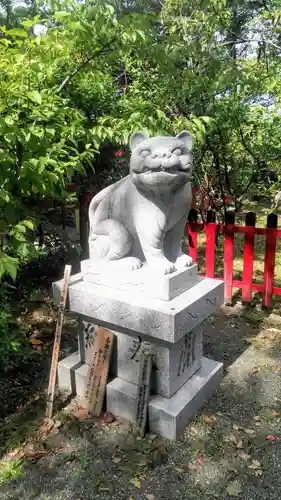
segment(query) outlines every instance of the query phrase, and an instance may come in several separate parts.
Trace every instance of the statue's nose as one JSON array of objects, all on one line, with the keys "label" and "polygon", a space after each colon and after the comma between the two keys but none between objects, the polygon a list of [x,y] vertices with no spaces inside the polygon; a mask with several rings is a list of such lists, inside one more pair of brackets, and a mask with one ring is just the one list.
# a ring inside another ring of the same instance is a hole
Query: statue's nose
[{"label": "statue's nose", "polygon": [[160,150],[153,152],[151,155],[152,158],[170,158],[171,156],[171,152],[167,150]]}]

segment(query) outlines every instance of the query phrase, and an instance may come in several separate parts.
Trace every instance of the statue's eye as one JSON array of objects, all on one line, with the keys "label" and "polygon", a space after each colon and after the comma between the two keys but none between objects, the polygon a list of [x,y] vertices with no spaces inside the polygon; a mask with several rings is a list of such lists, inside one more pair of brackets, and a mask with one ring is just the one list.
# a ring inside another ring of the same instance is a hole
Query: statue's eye
[{"label": "statue's eye", "polygon": [[151,150],[145,149],[140,152],[140,156],[142,156],[144,158],[150,155],[151,152],[149,151]]},{"label": "statue's eye", "polygon": [[179,156],[183,154],[183,152],[181,148],[175,148],[172,152],[174,155]]}]

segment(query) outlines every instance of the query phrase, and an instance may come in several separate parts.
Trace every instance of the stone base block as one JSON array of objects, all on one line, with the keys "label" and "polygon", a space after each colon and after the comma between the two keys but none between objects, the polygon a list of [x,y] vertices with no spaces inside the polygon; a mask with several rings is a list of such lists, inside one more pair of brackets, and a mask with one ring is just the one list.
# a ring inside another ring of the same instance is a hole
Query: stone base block
[{"label": "stone base block", "polygon": [[[60,300],[60,296],[63,285],[63,279],[60,280],[52,283],[52,288],[53,300],[56,305],[59,305]],[[71,276],[69,282],[69,286],[71,286],[75,284],[80,282],[83,278],[82,274],[81,273],[77,273],[77,274]],[[69,307],[69,299],[67,296],[67,307]]]},{"label": "stone base block", "polygon": [[76,394],[79,398],[83,399],[85,396],[85,387],[89,366],[87,363],[85,363],[81,365],[83,366],[78,367],[75,371],[75,376]]},{"label": "stone base block", "polygon": [[[80,279],[80,275],[73,275],[73,282],[69,287],[69,305],[70,311],[89,317],[94,324],[102,326],[110,330],[117,331],[134,336],[142,335],[173,343],[177,342],[184,336],[217,310],[223,304],[224,296],[224,283],[210,278],[199,279],[193,287],[168,301],[148,297],[143,293],[137,293],[133,286],[130,286],[130,292],[118,291],[105,286],[91,284]],[[57,300],[58,293],[62,285],[62,281],[53,283],[54,300]]]},{"label": "stone base block", "polygon": [[194,264],[188,268],[171,273],[167,275],[158,275],[145,264],[138,270],[127,272],[120,272],[113,267],[115,263],[106,262],[103,267],[100,263],[98,264],[89,259],[81,262],[81,272],[84,281],[95,284],[109,287],[118,290],[130,293],[133,287],[134,291],[138,293],[144,293],[148,296],[158,299],[169,301],[189,289],[198,282],[198,265]]},{"label": "stone base block", "polygon": [[66,358],[65,358],[58,363],[58,367],[57,371],[58,377],[58,386],[60,390],[68,392],[70,394],[76,394],[76,378],[75,376],[76,370],[80,368],[83,364],[80,360],[80,356],[78,352],[72,354]]},{"label": "stone base block", "polygon": [[[166,343],[151,343],[152,349],[152,366],[151,387],[153,392],[169,398],[178,391],[180,387],[184,385],[194,374],[201,366],[203,351],[202,329],[200,327],[187,334],[174,344]],[[141,337],[134,337],[117,332],[117,376],[122,379],[137,384],[139,379],[140,358],[141,348],[140,350]]]},{"label": "stone base block", "polygon": [[[201,369],[194,375],[169,399],[162,396],[156,395],[152,397],[149,403],[149,425],[150,431],[170,440],[176,440],[183,431],[188,422],[212,395],[217,388],[223,373],[223,364],[203,357],[202,362]],[[136,411],[137,385],[119,378],[116,378],[107,385],[107,410],[116,415],[124,418],[135,423]]]},{"label": "stone base block", "polygon": [[82,401],[85,396],[85,385],[88,372],[89,365],[80,361],[79,353],[76,353],[69,356],[58,363],[58,386],[61,391],[66,391],[74,396],[78,396]]},{"label": "stone base block", "polygon": [[[65,391],[70,394],[74,396],[79,396],[82,400],[85,396],[85,385],[89,367],[89,364],[85,363],[80,360],[80,356],[79,352],[78,352],[69,356],[58,363],[58,386],[61,391]],[[111,365],[109,375],[109,380],[116,377],[116,363],[113,364],[115,365]]]},{"label": "stone base block", "polygon": [[84,316],[79,316],[78,337],[78,345],[80,356],[81,361],[89,364],[91,362],[92,352],[92,347],[93,347],[96,335],[97,325],[94,324],[91,319]]}]

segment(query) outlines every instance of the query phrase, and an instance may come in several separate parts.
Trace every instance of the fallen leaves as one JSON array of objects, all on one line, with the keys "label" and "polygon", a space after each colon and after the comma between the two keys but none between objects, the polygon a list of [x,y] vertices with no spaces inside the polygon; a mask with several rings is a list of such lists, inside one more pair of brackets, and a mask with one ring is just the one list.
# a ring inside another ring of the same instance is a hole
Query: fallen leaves
[{"label": "fallen leaves", "polygon": [[278,411],[274,410],[272,412],[272,417],[279,417],[280,415],[280,413]]},{"label": "fallen leaves", "polygon": [[146,499],[149,500],[154,500],[155,496],[152,494],[146,494]]},{"label": "fallen leaves", "polygon": [[107,425],[113,423],[116,419],[114,415],[108,411],[106,411],[101,415],[100,420],[100,422],[103,424]]},{"label": "fallen leaves", "polygon": [[21,448],[18,448],[13,450],[9,452],[8,451],[7,457],[10,458],[22,458],[23,454],[23,452]]},{"label": "fallen leaves", "polygon": [[37,431],[37,436],[44,436],[50,432],[53,428],[55,424],[55,422],[51,419],[49,420],[45,420],[40,426]]},{"label": "fallen leaves", "polygon": [[272,435],[268,435],[266,438],[266,440],[271,441],[272,441],[272,442],[277,440],[276,436]]},{"label": "fallen leaves", "polygon": [[37,346],[42,344],[42,341],[38,339],[34,338],[30,339],[30,344],[31,342],[32,346]]},{"label": "fallen leaves", "polygon": [[216,417],[212,415],[211,416],[205,415],[204,414],[203,420],[206,425],[208,425],[212,426],[216,424]]},{"label": "fallen leaves", "polygon": [[257,432],[254,430],[249,428],[245,428],[243,429],[245,433],[251,436],[252,436]]},{"label": "fallen leaves", "polygon": [[25,406],[20,406],[22,407],[17,407],[16,410],[17,413],[23,413],[25,410]]},{"label": "fallen leaves", "polygon": [[257,460],[252,460],[252,463],[248,465],[248,468],[254,471],[254,474],[257,476],[261,476],[263,475],[263,471],[261,469],[261,465],[259,461]]},{"label": "fallen leaves", "polygon": [[185,471],[183,468],[179,467],[175,467],[173,468],[174,470],[175,471],[179,473],[184,473]]},{"label": "fallen leaves", "polygon": [[116,457],[112,459],[113,463],[118,464],[122,459],[120,457]]},{"label": "fallen leaves", "polygon": [[227,436],[226,435],[225,440],[226,442],[230,442],[232,444],[238,449],[243,449],[243,443],[242,439],[238,438],[233,434],[231,434]]},{"label": "fallen leaves", "polygon": [[260,462],[257,460],[253,460],[251,464],[248,465],[248,468],[251,469],[256,470],[254,469],[259,469],[261,466]]},{"label": "fallen leaves", "polygon": [[242,491],[242,488],[240,482],[237,480],[235,480],[230,483],[229,484],[226,490],[226,491],[229,496],[233,496],[238,497]]},{"label": "fallen leaves", "polygon": [[198,468],[196,464],[188,464],[188,469],[190,470],[194,470],[194,471],[198,469],[196,468]]},{"label": "fallen leaves", "polygon": [[242,460],[246,461],[251,459],[251,456],[243,452],[239,454],[238,457],[239,458]]},{"label": "fallen leaves", "polygon": [[236,425],[238,424],[233,424],[233,430],[237,431],[241,430],[241,426]]},{"label": "fallen leaves", "polygon": [[141,488],[141,484],[139,479],[137,478],[133,478],[129,480],[129,483],[133,485],[134,487],[139,489]]},{"label": "fallen leaves", "polygon": [[24,453],[23,458],[27,458],[38,459],[42,457],[47,455],[48,452],[46,451],[27,451],[25,452]]},{"label": "fallen leaves", "polygon": [[92,418],[92,416],[89,412],[88,409],[82,408],[81,408],[72,412],[72,415],[79,420],[86,420]]}]

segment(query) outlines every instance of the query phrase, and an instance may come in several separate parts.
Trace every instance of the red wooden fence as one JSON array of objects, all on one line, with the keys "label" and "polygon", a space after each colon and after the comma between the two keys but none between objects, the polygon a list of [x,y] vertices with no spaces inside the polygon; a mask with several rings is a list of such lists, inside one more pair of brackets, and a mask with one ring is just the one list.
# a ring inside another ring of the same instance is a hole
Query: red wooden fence
[{"label": "red wooden fence", "polygon": [[[215,212],[210,210],[207,215],[207,224],[197,223],[197,216],[193,210],[190,216],[189,221],[187,224],[189,253],[195,262],[197,261],[197,254],[198,232],[204,230],[206,234],[205,257],[205,273],[206,277],[224,280],[225,286],[225,301],[230,302],[232,298],[233,288],[242,289],[242,302],[249,303],[252,299],[253,292],[261,292],[263,296],[263,306],[271,308],[273,295],[281,295],[281,287],[274,286],[275,270],[275,262],[277,239],[281,237],[281,230],[277,230],[278,219],[276,214],[269,214],[267,218],[267,228],[260,228],[256,227],[256,218],[255,214],[251,212],[246,215],[245,226],[236,225],[234,214],[228,213],[225,225],[215,223]],[[264,280],[263,284],[253,282],[254,256],[255,235],[263,235],[265,239],[264,270]],[[233,280],[233,274],[235,233],[244,234],[243,259],[243,271],[241,280]],[[223,276],[219,277],[215,276],[216,240],[217,233],[224,233],[224,268]]]}]

